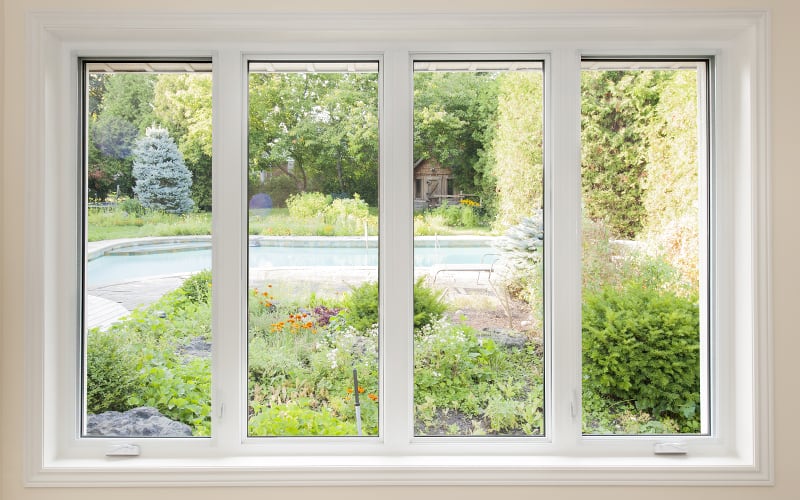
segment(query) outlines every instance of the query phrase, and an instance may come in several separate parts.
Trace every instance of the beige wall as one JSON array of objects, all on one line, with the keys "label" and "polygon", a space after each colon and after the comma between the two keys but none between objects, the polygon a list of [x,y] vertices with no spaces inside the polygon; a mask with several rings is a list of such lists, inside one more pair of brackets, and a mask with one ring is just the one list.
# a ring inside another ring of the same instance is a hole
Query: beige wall
[{"label": "beige wall", "polygon": [[[387,500],[404,498],[516,499],[552,498],[604,500],[644,499],[653,500],[680,498],[684,500],[800,499],[800,394],[797,390],[800,364],[794,357],[800,355],[800,336],[792,322],[800,297],[800,265],[794,261],[800,256],[800,232],[797,220],[796,190],[800,185],[800,166],[793,148],[798,142],[800,107],[797,97],[800,80],[800,65],[797,58],[800,47],[800,2],[793,0],[674,0],[667,2],[612,0],[491,0],[384,0],[297,0],[277,3],[266,0],[171,0],[70,0],[0,0],[2,44],[0,70],[0,116],[2,168],[0,203],[2,207],[1,245],[0,359],[0,500],[49,499],[69,500],[114,499],[215,499],[236,494],[237,498],[282,498],[326,500],[372,498]],[[712,9],[717,8],[772,9],[771,162],[773,198],[773,278],[774,338],[776,486],[768,488],[682,487],[468,487],[280,488],[265,489],[253,488],[116,489],[48,488],[24,489],[22,485],[23,371],[22,262],[24,258],[23,239],[24,155],[24,18],[26,10],[89,8],[94,9],[130,9],[189,8],[197,10],[330,10],[334,4],[341,10],[374,10],[443,11],[457,4],[461,10],[544,10],[666,8]]]}]

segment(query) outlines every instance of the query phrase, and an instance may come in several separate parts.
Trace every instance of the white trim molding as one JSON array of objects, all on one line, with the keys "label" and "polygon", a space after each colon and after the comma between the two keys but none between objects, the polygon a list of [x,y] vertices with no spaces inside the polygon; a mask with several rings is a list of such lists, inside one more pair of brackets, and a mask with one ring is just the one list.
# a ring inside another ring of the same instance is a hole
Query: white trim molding
[{"label": "white trim molding", "polygon": [[[760,11],[676,11],[553,13],[330,14],[47,11],[28,15],[25,80],[25,191],[26,485],[31,486],[78,486],[486,484],[581,484],[766,485],[773,484],[773,416],[769,135],[769,12]],[[394,139],[381,142],[381,228],[381,248],[381,279],[394,285],[381,288],[381,306],[386,328],[411,332],[412,251],[411,182],[402,167],[411,163],[411,63],[418,54],[495,54],[546,60],[545,164],[561,197],[548,207],[560,232],[549,254],[560,255],[553,268],[565,279],[552,286],[548,391],[548,420],[572,420],[539,438],[418,439],[409,426],[412,346],[404,336],[380,333],[392,352],[381,360],[381,372],[394,374],[383,382],[380,438],[247,439],[244,435],[241,334],[246,326],[242,292],[246,286],[245,232],[242,200],[246,191],[246,61],[260,57],[355,57],[381,61],[381,113],[381,136]],[[136,441],[142,452],[136,457],[105,457],[107,446],[125,441],[79,438],[81,258],[78,171],[80,152],[78,62],[81,57],[208,58],[214,70],[214,331],[227,333],[214,341],[214,432],[211,438]],[[575,400],[552,395],[579,393],[580,341],[580,251],[580,155],[580,60],[587,57],[706,57],[714,62],[712,149],[712,290],[712,431],[702,436],[583,437],[569,409]],[[654,455],[654,445],[679,440],[688,454]]]}]

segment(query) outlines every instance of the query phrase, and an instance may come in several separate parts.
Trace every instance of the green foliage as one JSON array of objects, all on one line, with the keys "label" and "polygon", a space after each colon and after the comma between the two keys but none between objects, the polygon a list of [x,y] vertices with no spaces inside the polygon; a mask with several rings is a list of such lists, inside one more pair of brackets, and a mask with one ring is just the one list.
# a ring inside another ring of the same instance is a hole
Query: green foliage
[{"label": "green foliage", "polygon": [[345,309],[341,314],[346,320],[348,324],[358,331],[363,331],[377,325],[379,320],[379,288],[377,282],[366,282],[350,291],[343,299],[343,305]]},{"label": "green foliage", "polygon": [[658,252],[675,268],[681,273],[683,281],[697,289],[699,281],[699,205],[700,201],[698,185],[698,119],[697,72],[693,70],[676,70],[671,72],[672,78],[663,84],[656,112],[659,117],[647,131],[649,143],[647,173],[644,183],[645,191],[644,203],[647,213],[647,217],[644,232],[654,251]]},{"label": "green foliage", "polygon": [[[181,348],[197,337],[211,338],[211,311],[208,303],[192,301],[183,288],[169,293],[148,307],[134,310],[127,318],[111,326],[106,333],[91,329],[87,343],[87,409],[91,414],[111,410],[122,411],[139,406],[152,406],[171,419],[180,421],[192,427],[194,435],[208,435],[210,431],[211,397],[211,375],[210,360],[206,358],[186,358],[180,354]],[[200,284],[203,279],[197,278],[194,283]]]},{"label": "green foliage", "polygon": [[140,374],[138,382],[140,388],[129,396],[128,402],[131,407],[146,406],[154,407],[170,419],[180,421],[192,427],[194,436],[210,436],[211,404],[211,367],[208,359],[197,358],[186,361],[162,346],[143,349],[137,367]]},{"label": "green foliage", "polygon": [[130,346],[125,343],[124,338],[116,331],[104,331],[97,329],[93,329],[88,332],[86,350],[87,354],[86,363],[86,404],[88,413],[97,414],[108,411],[124,411],[133,407],[128,402],[129,395],[134,392],[137,387],[136,357]]},{"label": "green foliage", "polygon": [[88,126],[89,130],[88,153],[88,185],[90,198],[102,201],[119,186],[122,195],[133,195],[133,186],[131,149],[135,140],[154,120],[152,109],[153,94],[156,76],[147,74],[118,74],[102,75],[92,74],[89,79]]},{"label": "green foliage", "polygon": [[369,205],[362,199],[358,193],[354,193],[352,198],[336,198],[325,211],[324,216],[325,221],[330,224],[341,224],[345,225],[354,223],[358,224],[367,220],[369,216]]},{"label": "green foliage", "polygon": [[146,209],[142,206],[140,201],[136,198],[127,198],[117,203],[116,209],[122,212],[127,215],[132,216],[142,216],[146,214]]},{"label": "green foliage", "polygon": [[695,431],[699,430],[699,390],[700,370],[699,347],[699,309],[696,302],[667,291],[662,291],[634,282],[618,288],[607,286],[598,291],[585,293],[583,309],[583,386],[586,397],[601,396],[611,401],[630,401],[637,410],[648,412],[658,417],[663,416],[674,418],[684,430]]},{"label": "green foliage", "polygon": [[116,116],[134,125],[140,134],[144,133],[147,127],[151,126],[155,119],[152,104],[154,96],[154,89],[158,76],[146,73],[120,73],[105,76],[104,92],[98,106],[101,116]]},{"label": "green foliage", "polygon": [[582,71],[582,184],[585,214],[591,221],[605,221],[615,238],[632,239],[638,235],[646,223],[647,211],[644,203],[650,129],[660,126],[657,110],[663,82],[670,77],[670,72],[645,71]]},{"label": "green foliage", "polygon": [[153,111],[155,115],[175,139],[179,149],[192,176],[191,196],[195,206],[202,210],[211,210],[212,146],[212,78],[210,74],[194,73],[188,74],[164,74],[159,76],[154,88]]},{"label": "green foliage", "polygon": [[187,300],[194,303],[209,303],[211,296],[211,283],[212,275],[211,270],[206,269],[192,275],[183,282],[180,288],[183,292]]},{"label": "green foliage", "polygon": [[[343,300],[343,306],[345,310],[341,314],[346,320],[348,324],[357,330],[363,331],[378,323],[378,309],[379,303],[377,282],[367,282],[353,289]],[[440,293],[425,285],[424,278],[419,278],[414,285],[414,325],[415,331],[431,323],[440,317],[448,309]]]},{"label": "green foliage", "polygon": [[497,131],[491,146],[492,156],[492,166],[491,175],[496,181],[496,226],[500,231],[518,223],[524,217],[543,206],[543,124],[543,81],[542,74],[538,72],[508,72],[498,77],[499,85]]},{"label": "green foliage", "polygon": [[443,315],[447,309],[447,305],[442,298],[442,294],[431,287],[426,286],[424,278],[420,278],[415,281],[413,289],[414,311],[414,325],[415,331],[420,329],[432,323]]},{"label": "green foliage", "polygon": [[[504,348],[492,340],[479,338],[473,328],[438,320],[421,328],[415,337],[414,352],[415,413],[417,431],[424,434],[476,434],[495,433],[532,435],[541,433],[543,409],[542,359],[532,343],[520,348]],[[460,416],[462,424],[456,428],[445,424],[449,419]]]},{"label": "green foliage", "polygon": [[620,288],[633,282],[654,290],[670,290],[682,296],[689,296],[697,291],[697,286],[692,288],[672,265],[659,255],[651,255],[645,245],[637,242],[629,242],[613,241],[608,225],[598,222],[584,221],[583,236],[582,271],[583,291],[599,292],[605,287]]},{"label": "green foliage", "polygon": [[377,205],[378,133],[378,73],[321,73],[251,73],[249,85],[249,156],[250,172],[280,170],[284,176],[291,178],[300,191],[317,191],[329,193],[360,193],[369,204]]},{"label": "green foliage", "polygon": [[323,215],[333,201],[332,196],[317,192],[303,192],[290,196],[286,201],[286,206],[291,216],[300,219],[319,217]]},{"label": "green foliage", "polygon": [[480,194],[485,201],[494,196],[495,186],[490,170],[491,163],[487,150],[495,131],[497,108],[497,76],[489,72],[414,72],[414,159],[433,159],[452,169],[457,189],[470,193]]},{"label": "green foliage", "polygon": [[258,405],[254,408],[255,414],[248,420],[248,433],[252,436],[339,436],[356,435],[357,431],[355,423],[351,421],[344,421],[327,408],[312,409],[308,407],[308,402],[294,402],[286,404],[272,406]]},{"label": "green foliage", "polygon": [[[378,415],[377,331],[374,327],[359,332],[325,307],[311,307],[319,302],[313,295],[298,305],[282,298],[280,292],[272,292],[273,288],[267,286],[267,291],[253,290],[250,295],[249,314],[248,376],[251,407],[255,416],[264,411],[273,419],[287,418],[286,422],[266,422],[267,415],[251,420],[250,435],[284,435],[288,432],[314,433],[318,435],[355,434],[354,391],[352,373],[354,367],[358,372],[361,398],[362,427],[366,435],[377,435]],[[329,429],[324,428],[326,422],[333,426]],[[306,422],[299,427],[298,421]]]},{"label": "green foliage", "polygon": [[444,224],[451,227],[461,227],[470,228],[482,225],[482,220],[478,213],[478,209],[472,206],[460,204],[457,205],[443,204],[433,209],[428,211],[427,215],[434,217],[440,217]]}]

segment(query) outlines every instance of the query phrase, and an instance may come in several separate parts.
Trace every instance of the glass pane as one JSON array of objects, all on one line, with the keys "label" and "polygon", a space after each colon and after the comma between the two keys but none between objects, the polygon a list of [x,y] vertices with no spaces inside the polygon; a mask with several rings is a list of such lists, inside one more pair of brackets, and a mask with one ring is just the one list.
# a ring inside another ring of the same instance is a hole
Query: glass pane
[{"label": "glass pane", "polygon": [[585,61],[582,76],[583,297],[583,433],[590,434],[670,434],[707,432],[707,421],[703,420],[706,368],[701,353],[705,351],[704,295],[707,246],[707,192],[704,138],[707,134],[704,110],[705,64],[693,62]]},{"label": "glass pane", "polygon": [[543,408],[544,321],[543,312],[543,63],[536,61],[430,61],[414,63],[414,241],[415,257],[414,318],[414,376],[415,434],[419,436],[540,435],[544,433]]},{"label": "glass pane", "polygon": [[85,283],[84,436],[177,437],[210,435],[211,395],[211,129],[211,83],[210,62],[93,62],[85,64],[85,139]]},{"label": "glass pane", "polygon": [[378,64],[373,62],[274,62],[251,62],[249,78],[249,121],[248,206],[249,210],[248,407],[248,434],[252,436],[289,436],[378,435],[379,378],[378,373]]}]

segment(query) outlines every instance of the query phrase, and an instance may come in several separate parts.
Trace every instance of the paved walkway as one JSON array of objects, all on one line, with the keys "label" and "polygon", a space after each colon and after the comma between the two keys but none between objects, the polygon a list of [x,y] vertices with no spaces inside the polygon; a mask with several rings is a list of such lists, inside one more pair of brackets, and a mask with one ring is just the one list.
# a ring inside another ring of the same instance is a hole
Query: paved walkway
[{"label": "paved walkway", "polygon": [[94,328],[106,329],[114,323],[129,314],[129,310],[118,303],[95,295],[87,295],[87,301],[86,305],[87,313],[87,326],[89,329]]}]

